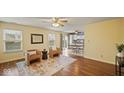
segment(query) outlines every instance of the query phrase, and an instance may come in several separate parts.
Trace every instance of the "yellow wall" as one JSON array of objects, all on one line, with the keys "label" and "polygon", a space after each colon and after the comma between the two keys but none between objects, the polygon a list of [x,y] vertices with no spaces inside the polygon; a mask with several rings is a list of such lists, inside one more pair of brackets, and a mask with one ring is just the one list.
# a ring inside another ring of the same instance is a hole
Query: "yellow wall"
[{"label": "yellow wall", "polygon": [[[56,46],[59,47],[60,47],[60,33],[55,31],[52,31],[44,29],[38,28],[27,26],[14,24],[4,23],[0,23],[0,63],[8,61],[14,59],[22,58],[24,56],[24,52],[19,52],[7,53],[3,51],[3,29],[9,29],[18,30],[22,31],[23,41],[23,51],[30,49],[40,49],[40,50],[44,49],[44,48],[48,50],[48,34],[50,33],[54,33],[56,36]],[[38,34],[43,34],[44,38],[44,43],[42,44],[33,44],[29,43],[31,42],[31,33]]]},{"label": "yellow wall", "polygon": [[121,35],[121,42],[124,43],[124,28],[123,31]]},{"label": "yellow wall", "polygon": [[99,22],[91,24],[88,24],[85,28],[85,44],[84,55],[86,58],[95,59],[93,60],[98,60],[100,61],[109,63],[114,64],[115,56],[117,51],[116,50],[116,46],[115,44],[120,42],[123,39],[121,38],[120,37],[123,31],[123,37],[124,35],[124,29],[122,32],[122,25],[121,18],[119,19],[111,20],[107,21]]},{"label": "yellow wall", "polygon": [[120,42],[123,43],[124,43],[124,17],[121,21],[121,29],[120,38]]}]

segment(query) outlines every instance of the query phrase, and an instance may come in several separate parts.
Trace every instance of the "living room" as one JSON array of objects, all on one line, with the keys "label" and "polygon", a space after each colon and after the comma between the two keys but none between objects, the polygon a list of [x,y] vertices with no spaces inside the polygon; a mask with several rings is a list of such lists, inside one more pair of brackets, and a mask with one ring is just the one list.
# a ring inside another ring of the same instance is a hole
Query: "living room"
[{"label": "living room", "polygon": [[1,0],[0,3],[0,92],[3,93],[42,93],[81,93],[104,93],[113,92],[123,93],[124,75],[124,11],[123,13],[124,6],[123,0],[70,0],[18,0]]},{"label": "living room", "polygon": [[[1,36],[0,37],[1,37],[0,41],[2,45],[4,42],[2,38],[3,38],[3,32],[2,32],[4,29],[7,30],[21,31],[22,33],[22,45],[23,49],[18,50],[18,52],[12,52],[8,53],[10,52],[7,53],[3,52],[4,48],[4,46],[1,46],[0,49],[1,50],[0,54],[1,54],[0,58],[0,62],[3,62],[1,63],[9,61],[16,59],[16,60],[19,59],[24,58],[24,52],[25,50],[34,49],[41,49],[39,50],[47,49],[47,50],[49,49],[48,44],[48,34],[51,33],[55,34],[56,35],[56,39],[59,39],[55,41],[56,46],[59,47],[60,47],[60,40],[59,42],[60,38],[60,32],[51,31],[46,29],[43,29],[35,27],[21,25],[9,23],[0,23],[1,28],[0,29],[1,29],[0,34]],[[31,44],[31,34],[43,34],[43,41],[45,41],[41,44]]]},{"label": "living room", "polygon": [[[27,75],[36,75],[40,76],[45,75],[51,76],[52,75],[57,75],[61,76],[62,75],[66,76],[70,75],[72,76],[79,75],[83,76],[84,75],[93,75],[91,76],[100,75],[108,75],[106,76],[116,75],[115,72],[115,57],[117,53],[116,44],[124,43],[123,42],[124,36],[123,29],[124,19],[115,17],[114,18],[108,17],[109,18],[99,17],[79,17],[81,18],[75,17],[45,17],[34,18],[22,17],[12,17],[14,18],[8,17],[1,17],[0,20],[0,46],[0,65],[1,69],[0,74],[3,75],[22,75],[20,76]],[[28,50],[33,50],[36,49],[41,52],[41,60],[40,65],[38,62],[34,62],[30,63],[29,61],[31,59],[26,59],[26,54]],[[69,34],[74,34],[73,38],[71,39],[77,39],[78,35],[77,32],[80,35],[78,39],[84,40],[83,41],[82,45],[79,41],[79,44],[74,43],[70,44],[68,43],[73,40],[69,40]],[[22,61],[29,62],[29,63],[26,63],[26,65],[25,71],[28,71],[25,75],[24,73],[18,74],[14,74],[17,72],[19,73],[23,70],[21,69],[22,63],[18,64],[16,63],[20,62],[24,62]],[[42,66],[45,65],[46,62],[48,67],[54,64],[54,66],[58,65],[58,68],[50,68]],[[43,52],[46,51],[47,55],[46,60],[43,59]],[[54,51],[50,51],[51,47],[52,49],[53,50],[57,50],[58,47],[58,49],[57,53]],[[61,63],[61,66],[57,64],[56,60]],[[11,35],[15,35],[13,36],[18,38],[10,38]],[[66,39],[63,40],[63,36],[67,36]],[[65,65],[66,61],[70,61],[70,63],[66,64]],[[86,64],[85,68],[82,66]],[[30,74],[28,73],[31,68]],[[7,34],[11,34],[8,37]],[[71,47],[69,46],[73,46],[73,48],[69,48]],[[76,55],[78,53],[82,55]],[[72,69],[66,69],[70,67]],[[33,73],[34,68],[36,68],[34,72]],[[57,21],[61,20],[64,22]],[[52,23],[57,23],[58,22],[58,24],[54,24]],[[70,49],[72,49],[71,52],[70,54]],[[76,52],[76,54],[72,53],[73,52]],[[88,67],[89,65],[93,67]],[[100,67],[95,67],[97,65]],[[103,69],[107,69],[105,70],[103,72]],[[47,69],[47,75],[45,71],[46,71]],[[59,25],[58,27],[55,25]],[[48,71],[48,69],[52,70]],[[26,69],[28,67],[30,68]],[[14,69],[14,71],[11,70]],[[85,34],[80,34],[83,33]],[[92,65],[90,64],[93,63]],[[19,72],[17,71],[20,70]]]}]

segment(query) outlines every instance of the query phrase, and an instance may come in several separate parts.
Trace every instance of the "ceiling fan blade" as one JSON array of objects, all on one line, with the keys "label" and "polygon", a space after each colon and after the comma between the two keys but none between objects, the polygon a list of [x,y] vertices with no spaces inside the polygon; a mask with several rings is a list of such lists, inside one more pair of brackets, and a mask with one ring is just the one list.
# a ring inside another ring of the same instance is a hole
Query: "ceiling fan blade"
[{"label": "ceiling fan blade", "polygon": [[61,20],[61,22],[63,22],[67,23],[69,21],[65,20]]},{"label": "ceiling fan blade", "polygon": [[66,19],[59,19],[59,21],[64,22],[68,22],[68,20]]},{"label": "ceiling fan blade", "polygon": [[59,25],[63,27],[64,25],[62,22],[58,22]]},{"label": "ceiling fan blade", "polygon": [[53,22],[57,23],[59,20],[59,18],[57,17],[53,17],[52,20]]}]

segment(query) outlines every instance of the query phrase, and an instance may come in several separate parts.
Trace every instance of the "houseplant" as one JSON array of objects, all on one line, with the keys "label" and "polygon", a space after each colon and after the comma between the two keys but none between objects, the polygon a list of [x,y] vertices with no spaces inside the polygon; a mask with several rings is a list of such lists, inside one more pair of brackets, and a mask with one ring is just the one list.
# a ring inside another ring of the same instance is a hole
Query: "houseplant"
[{"label": "houseplant", "polygon": [[118,57],[124,57],[124,44],[118,44],[116,45],[118,53],[117,54]]}]

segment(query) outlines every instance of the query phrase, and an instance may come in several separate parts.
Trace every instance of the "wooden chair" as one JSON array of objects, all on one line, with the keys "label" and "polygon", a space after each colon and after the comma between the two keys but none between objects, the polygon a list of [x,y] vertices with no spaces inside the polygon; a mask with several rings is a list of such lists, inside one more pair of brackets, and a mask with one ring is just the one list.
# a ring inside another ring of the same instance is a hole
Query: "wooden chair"
[{"label": "wooden chair", "polygon": [[54,49],[56,50],[50,49],[49,50],[49,57],[52,58],[55,56],[59,56],[61,53],[61,49],[59,48]]},{"label": "wooden chair", "polygon": [[42,58],[41,51],[36,50],[38,49],[33,49],[31,50],[27,50],[27,52],[25,54],[25,59],[27,63],[27,65],[30,65],[30,62],[33,61],[38,60],[36,61],[41,62],[41,56]]}]

